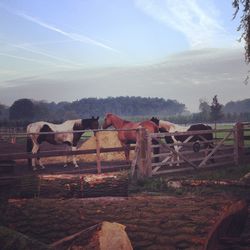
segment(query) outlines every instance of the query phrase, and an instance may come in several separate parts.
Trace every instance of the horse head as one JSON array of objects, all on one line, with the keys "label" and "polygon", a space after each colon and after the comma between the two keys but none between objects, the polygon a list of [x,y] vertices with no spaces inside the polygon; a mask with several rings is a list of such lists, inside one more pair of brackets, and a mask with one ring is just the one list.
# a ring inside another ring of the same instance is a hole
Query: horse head
[{"label": "horse head", "polygon": [[159,122],[160,120],[156,117],[152,117],[150,120],[156,124],[158,126],[159,126]]},{"label": "horse head", "polygon": [[103,129],[107,129],[109,127],[113,125],[113,123],[112,119],[113,115],[111,113],[107,113],[105,116],[104,121],[102,127]]},{"label": "horse head", "polygon": [[99,121],[99,116],[96,117],[96,119],[93,115],[90,122],[90,129],[98,129],[99,127],[99,122],[98,119]]},{"label": "horse head", "polygon": [[81,121],[82,129],[90,129],[94,130],[99,128],[99,117],[98,115],[96,119],[93,115],[90,119],[82,119]]}]

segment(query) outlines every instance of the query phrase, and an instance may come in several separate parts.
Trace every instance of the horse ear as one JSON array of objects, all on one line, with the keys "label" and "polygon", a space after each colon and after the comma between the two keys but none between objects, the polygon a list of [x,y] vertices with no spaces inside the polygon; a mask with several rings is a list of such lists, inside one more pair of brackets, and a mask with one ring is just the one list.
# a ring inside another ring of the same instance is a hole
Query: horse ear
[{"label": "horse ear", "polygon": [[96,120],[100,119],[99,118],[99,116],[97,116]]}]

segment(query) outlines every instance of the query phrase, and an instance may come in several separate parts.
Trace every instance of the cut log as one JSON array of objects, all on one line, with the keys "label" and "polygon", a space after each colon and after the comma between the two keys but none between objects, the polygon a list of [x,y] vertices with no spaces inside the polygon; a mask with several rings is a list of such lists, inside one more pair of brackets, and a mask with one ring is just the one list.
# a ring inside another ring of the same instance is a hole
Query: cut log
[{"label": "cut log", "polygon": [[237,241],[243,230],[245,225],[248,214],[248,207],[246,202],[242,200],[241,200],[230,206],[221,216],[210,232],[207,239],[204,250],[225,249],[223,246],[223,239],[228,238],[234,239]]},{"label": "cut log", "polygon": [[117,223],[111,223],[105,221],[101,223],[81,231],[73,235],[64,238],[58,241],[51,244],[50,247],[56,250],[72,249],[101,250],[131,250],[133,249],[130,241],[125,230],[125,226]]},{"label": "cut log", "polygon": [[78,175],[67,175],[63,174],[57,175],[49,175],[12,177],[0,178],[0,193],[6,197],[11,198],[32,198],[36,197],[49,198],[70,198],[74,197],[78,198],[112,196],[117,196],[128,197],[128,173],[124,171],[125,172],[113,173]]}]

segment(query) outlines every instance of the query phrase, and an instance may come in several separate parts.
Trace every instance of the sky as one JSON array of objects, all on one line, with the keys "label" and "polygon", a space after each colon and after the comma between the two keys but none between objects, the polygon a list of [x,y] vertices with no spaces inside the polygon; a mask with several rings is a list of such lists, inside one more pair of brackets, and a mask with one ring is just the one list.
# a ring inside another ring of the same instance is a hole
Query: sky
[{"label": "sky", "polygon": [[250,67],[244,63],[244,44],[238,41],[241,34],[236,30],[239,24],[239,18],[232,20],[234,11],[230,0],[89,0],[0,0],[0,103],[10,105],[19,98],[31,98],[37,100],[58,101],[72,101],[86,97],[133,96],[162,97],[166,99],[174,99],[185,104],[190,112],[197,112],[200,98],[210,102],[217,93],[219,101],[224,104],[231,100],[235,101],[249,98],[249,84],[245,85],[244,81]]}]

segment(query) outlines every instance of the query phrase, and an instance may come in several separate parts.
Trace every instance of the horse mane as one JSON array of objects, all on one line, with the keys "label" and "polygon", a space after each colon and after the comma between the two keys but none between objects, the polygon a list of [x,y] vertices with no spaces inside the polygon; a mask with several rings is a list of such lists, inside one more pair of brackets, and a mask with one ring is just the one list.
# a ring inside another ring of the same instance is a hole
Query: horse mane
[{"label": "horse mane", "polygon": [[73,130],[82,130],[83,129],[82,120],[83,119],[80,119],[76,120],[73,126]]}]

